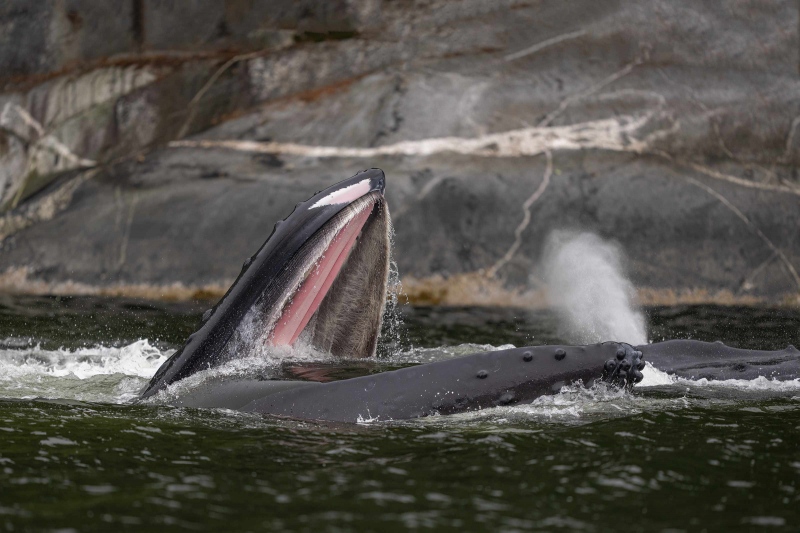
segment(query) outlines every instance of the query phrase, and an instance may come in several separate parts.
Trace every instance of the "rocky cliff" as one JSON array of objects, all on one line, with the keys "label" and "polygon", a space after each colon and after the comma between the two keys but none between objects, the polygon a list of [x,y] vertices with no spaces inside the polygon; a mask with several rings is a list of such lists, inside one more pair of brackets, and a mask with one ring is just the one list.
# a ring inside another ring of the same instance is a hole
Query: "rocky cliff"
[{"label": "rocky cliff", "polygon": [[162,297],[217,296],[239,271],[241,262],[263,242],[276,221],[316,190],[369,166],[385,169],[396,234],[395,256],[408,293],[416,302],[528,304],[541,299],[540,257],[546,237],[555,229],[586,229],[619,243],[628,253],[627,267],[645,302],[695,301],[797,303],[800,292],[800,133],[800,40],[797,2],[754,0],[707,4],[688,1],[605,2],[471,1],[290,1],[230,0],[223,2],[141,0],[107,3],[80,0],[12,1],[0,5],[0,238],[0,285],[6,291],[128,293]]}]

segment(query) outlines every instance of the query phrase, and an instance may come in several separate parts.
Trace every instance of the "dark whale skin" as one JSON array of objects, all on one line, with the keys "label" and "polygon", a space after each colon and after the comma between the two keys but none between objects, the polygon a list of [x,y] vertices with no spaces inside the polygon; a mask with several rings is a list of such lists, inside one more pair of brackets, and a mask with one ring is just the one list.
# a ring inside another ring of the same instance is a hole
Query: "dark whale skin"
[{"label": "dark whale skin", "polygon": [[790,345],[783,350],[769,351],[740,349],[727,346],[720,342],[706,342],[691,340],[671,340],[637,347],[655,368],[683,378],[717,380],[736,379],[751,380],[761,376],[771,379],[789,380],[800,377],[800,351]]},{"label": "dark whale skin", "polygon": [[255,400],[239,410],[301,419],[347,422],[370,419],[385,421],[416,418],[436,414],[444,415],[504,405],[530,402],[541,396],[556,393],[565,385],[577,382],[587,386],[604,377],[617,381],[630,371],[630,384],[641,379],[639,353],[625,343],[608,343],[585,346],[539,346],[487,352],[366,376],[283,391]]},{"label": "dark whale skin", "polygon": [[372,191],[385,192],[385,174],[379,169],[369,169],[340,182],[316,194],[306,201],[299,203],[288,217],[275,225],[273,231],[255,255],[245,261],[240,275],[220,301],[204,318],[202,326],[188,338],[184,346],[174,354],[161,366],[142,393],[140,399],[151,396],[168,385],[195,373],[219,365],[225,347],[241,320],[282,268],[310,237],[348,205],[344,204],[327,205],[309,209],[320,199],[334,192],[369,178]]}]

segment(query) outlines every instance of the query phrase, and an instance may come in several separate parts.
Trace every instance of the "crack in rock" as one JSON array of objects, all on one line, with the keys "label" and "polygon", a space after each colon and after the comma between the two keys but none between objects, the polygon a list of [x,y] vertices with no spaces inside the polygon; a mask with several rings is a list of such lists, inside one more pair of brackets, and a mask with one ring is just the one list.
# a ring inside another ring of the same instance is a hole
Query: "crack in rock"
[{"label": "crack in rock", "polygon": [[534,192],[522,205],[523,213],[523,219],[514,231],[514,241],[505,254],[491,267],[486,271],[486,275],[492,278],[496,276],[497,272],[511,260],[518,250],[522,243],[522,235],[529,224],[531,219],[531,208],[536,201],[541,197],[547,188],[553,173],[553,166],[552,153],[546,150],[545,154],[547,159],[545,171],[542,180],[537,188]]}]

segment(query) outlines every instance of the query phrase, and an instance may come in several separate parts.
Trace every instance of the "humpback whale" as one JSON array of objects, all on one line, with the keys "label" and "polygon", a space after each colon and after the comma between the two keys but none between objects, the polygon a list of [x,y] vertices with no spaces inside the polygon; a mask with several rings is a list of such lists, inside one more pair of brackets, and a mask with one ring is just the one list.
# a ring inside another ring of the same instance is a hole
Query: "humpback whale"
[{"label": "humpback whale", "polygon": [[245,261],[241,273],[222,299],[203,316],[201,327],[189,337],[185,345],[160,367],[142,394],[144,399],[169,385],[201,370],[212,368],[252,350],[255,344],[292,345],[301,335],[314,346],[337,356],[368,357],[375,353],[384,307],[389,265],[389,221],[388,208],[383,197],[385,178],[383,171],[373,169],[359,173],[324,190],[297,205],[289,216],[276,224],[270,236],[257,252]]},{"label": "humpback whale", "polygon": [[[385,303],[389,265],[391,223],[384,193],[386,180],[383,171],[370,168],[319,192],[297,206],[287,218],[277,223],[261,249],[245,261],[240,275],[216,306],[204,314],[200,328],[157,371],[139,398],[147,398],[194,374],[244,356],[263,346],[290,346],[301,340],[324,352],[347,358],[367,358],[375,355]],[[719,344],[684,339],[639,346],[614,341],[585,346],[536,346],[486,352],[354,378],[326,383],[294,381],[210,378],[168,400],[180,406],[222,408],[301,419],[352,422],[362,419],[399,420],[529,402],[543,395],[558,392],[563,385],[579,382],[588,387],[599,380],[628,390],[641,381],[646,361],[660,369],[682,377],[716,379],[751,379],[760,375],[781,380],[800,377],[800,351],[791,346],[779,351],[742,350]]]}]

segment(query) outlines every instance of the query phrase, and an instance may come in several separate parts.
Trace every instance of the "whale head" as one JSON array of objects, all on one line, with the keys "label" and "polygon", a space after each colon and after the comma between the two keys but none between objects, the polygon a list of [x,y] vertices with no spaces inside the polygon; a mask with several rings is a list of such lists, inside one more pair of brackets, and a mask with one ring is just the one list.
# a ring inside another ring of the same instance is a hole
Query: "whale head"
[{"label": "whale head", "polygon": [[384,195],[385,175],[380,169],[370,169],[329,187],[296,206],[290,216],[276,224],[272,233],[256,254],[246,260],[238,278],[216,306],[204,315],[201,327],[191,335],[184,346],[162,365],[143,392],[142,397],[150,396],[167,385],[201,370],[216,366],[232,358],[247,355],[262,345],[293,345],[300,339],[319,349],[338,356],[367,357],[375,353],[384,308],[389,267],[391,222]]}]

